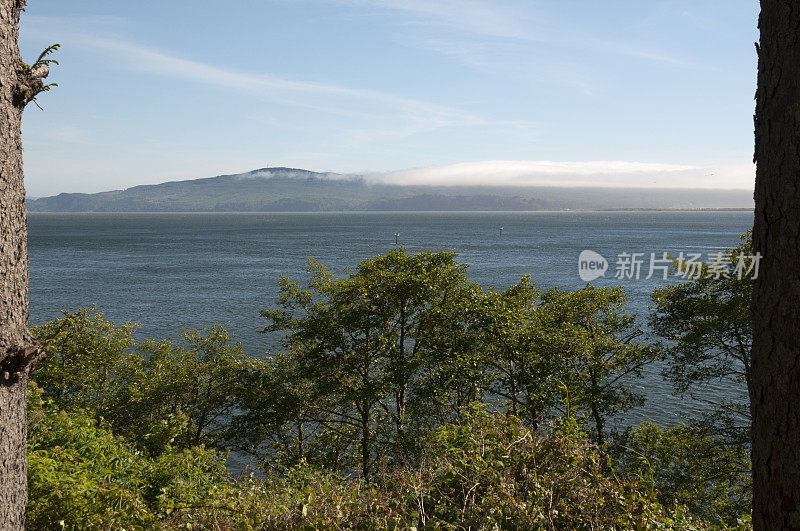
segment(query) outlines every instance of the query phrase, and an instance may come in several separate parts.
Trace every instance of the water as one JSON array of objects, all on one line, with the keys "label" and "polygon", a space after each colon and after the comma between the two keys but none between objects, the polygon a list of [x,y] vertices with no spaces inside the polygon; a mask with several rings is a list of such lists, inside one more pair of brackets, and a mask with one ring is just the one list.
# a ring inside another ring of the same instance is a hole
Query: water
[{"label": "water", "polygon": [[[463,262],[469,263],[468,277],[486,287],[506,288],[527,274],[542,288],[578,289],[585,285],[577,275],[577,257],[583,249],[593,249],[610,261],[608,277],[592,282],[600,286],[623,285],[630,300],[629,310],[645,318],[652,290],[666,282],[660,279],[621,280],[612,279],[619,252],[645,252],[645,275],[650,253],[709,252],[738,245],[738,236],[753,225],[751,212],[506,212],[496,213],[154,214],[31,214],[29,220],[30,300],[32,324],[39,324],[60,316],[60,311],[97,305],[109,320],[141,322],[137,336],[159,338],[177,334],[184,328],[204,328],[215,322],[228,328],[252,355],[264,356],[275,348],[274,340],[256,332],[266,324],[258,310],[271,306],[277,295],[276,283],[282,274],[301,279],[307,256],[317,258],[335,273],[394,247],[394,233],[409,251],[448,250],[459,253]],[[688,405],[674,396],[653,367],[640,383],[649,400],[645,407],[628,413],[624,420],[633,423],[649,420],[671,425]],[[721,384],[708,390],[715,398],[734,395],[742,390]]]}]

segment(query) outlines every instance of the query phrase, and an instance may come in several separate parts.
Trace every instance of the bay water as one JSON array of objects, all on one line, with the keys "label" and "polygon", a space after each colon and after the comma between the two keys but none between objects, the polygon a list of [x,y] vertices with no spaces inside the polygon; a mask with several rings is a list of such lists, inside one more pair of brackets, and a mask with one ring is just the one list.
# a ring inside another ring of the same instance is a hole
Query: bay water
[{"label": "bay water", "polygon": [[[384,253],[395,247],[395,235],[408,252],[454,250],[469,265],[468,276],[485,287],[504,289],[528,274],[539,288],[578,289],[586,285],[578,276],[578,257],[583,250],[593,250],[608,260],[608,272],[591,283],[598,286],[623,286],[629,299],[629,309],[645,323],[652,290],[679,279],[662,279],[659,271],[648,280],[650,254],[702,253],[704,261],[709,253],[737,246],[740,235],[752,226],[753,212],[727,211],[701,212],[556,212],[388,213],[249,213],[223,214],[31,213],[29,220],[30,294],[31,324],[40,324],[60,316],[60,311],[96,306],[113,322],[139,322],[138,338],[161,338],[178,334],[183,328],[205,328],[215,322],[227,328],[252,356],[267,356],[279,347],[275,338],[256,332],[266,324],[258,310],[273,306],[278,292],[276,284],[282,274],[302,281],[307,258],[314,257],[341,276],[364,259]],[[680,421],[680,414],[695,406],[676,396],[662,378],[659,366],[652,366],[636,385],[648,397],[645,406],[627,413],[620,422],[634,424],[648,420],[669,426]],[[640,278],[614,278],[620,253],[643,253]],[[741,396],[742,388],[721,383],[706,390],[709,399]]]}]

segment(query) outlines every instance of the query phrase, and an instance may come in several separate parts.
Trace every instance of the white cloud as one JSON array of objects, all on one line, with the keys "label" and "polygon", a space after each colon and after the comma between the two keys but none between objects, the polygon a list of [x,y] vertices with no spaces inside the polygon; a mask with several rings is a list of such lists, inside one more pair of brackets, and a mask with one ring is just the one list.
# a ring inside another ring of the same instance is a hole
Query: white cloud
[{"label": "white cloud", "polygon": [[531,31],[533,10],[530,5],[524,13],[496,2],[487,2],[479,0],[344,0],[351,4],[371,6],[405,12],[413,17],[416,22],[434,23],[460,30],[488,36],[529,40],[536,40],[536,33]]},{"label": "white cloud", "polygon": [[[497,0],[488,1],[484,0],[321,0],[333,3],[365,8],[376,8],[405,14],[406,23],[425,24],[458,31],[487,38],[510,40],[525,43],[540,43],[569,50],[597,50],[616,55],[632,57],[674,68],[687,69],[706,69],[707,66],[672,55],[664,51],[651,49],[637,42],[626,42],[595,37],[561,22],[555,21],[530,1],[515,5]],[[447,51],[464,46],[464,42],[455,40],[450,43],[437,32],[431,40],[411,40],[423,45],[435,43],[434,49],[438,49],[447,55],[456,55]],[[470,48],[476,47],[474,42],[457,54],[468,63],[480,62],[480,58],[471,58]],[[500,46],[499,53],[503,53],[503,42],[479,43],[485,50]]]},{"label": "white cloud", "polygon": [[86,144],[91,142],[90,132],[84,128],[71,125],[64,126],[60,126],[42,131],[42,136],[49,138],[58,142],[67,143]]},{"label": "white cloud", "polygon": [[606,40],[599,40],[594,44],[600,47],[611,53],[641,59],[666,65],[671,67],[689,70],[708,70],[713,68],[707,65],[687,60],[669,55],[663,52],[649,49],[637,44],[632,45],[628,43],[625,44]]},{"label": "white cloud", "polygon": [[675,164],[620,161],[556,162],[552,161],[483,161],[417,168],[393,172],[368,174],[369,179],[374,182],[407,185],[462,185],[495,186],[569,186],[645,188],[671,188],[752,189],[754,180],[754,169],[752,165],[708,167]]},{"label": "white cloud", "polygon": [[397,122],[397,134],[408,135],[419,131],[451,126],[475,125],[483,121],[462,110],[374,90],[341,86],[335,84],[295,80],[269,74],[239,71],[188,59],[131,41],[104,37],[89,33],[64,29],[64,21],[49,18],[29,17],[26,21],[27,33],[36,36],[49,36],[57,33],[61,42],[112,55],[118,63],[120,59],[129,67],[154,74],[248,93],[257,98],[313,109],[317,111],[348,117]]}]

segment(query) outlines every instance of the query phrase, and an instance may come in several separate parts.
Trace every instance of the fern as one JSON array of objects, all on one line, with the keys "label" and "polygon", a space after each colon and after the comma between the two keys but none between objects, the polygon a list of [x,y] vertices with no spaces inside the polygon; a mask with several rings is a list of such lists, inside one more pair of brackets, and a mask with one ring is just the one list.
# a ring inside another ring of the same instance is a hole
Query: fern
[{"label": "fern", "polygon": [[[27,72],[31,73],[35,71],[39,68],[45,66],[49,67],[50,64],[60,65],[58,61],[54,59],[47,58],[50,54],[54,53],[60,49],[61,45],[57,43],[49,46],[44,49],[33,64],[29,65],[20,59],[20,64]],[[53,87],[57,87],[58,83],[50,83],[48,84],[43,84],[36,92],[37,95],[42,92],[50,91]],[[29,99],[41,109],[42,109],[35,97]]]},{"label": "fern", "polygon": [[48,59],[47,56],[51,54],[56,52],[62,46],[57,43],[49,46],[40,54],[35,62],[31,65],[26,64],[25,62],[20,59],[21,65],[27,70],[32,71],[41,66],[48,66],[52,64],[58,65],[60,63],[54,59]]},{"label": "fern", "polygon": [[58,61],[54,59],[47,59],[46,57],[51,54],[56,52],[61,46],[61,45],[57,43],[49,46],[42,52],[34,63],[31,68],[34,69],[40,66],[45,65],[53,64],[58,65]]}]

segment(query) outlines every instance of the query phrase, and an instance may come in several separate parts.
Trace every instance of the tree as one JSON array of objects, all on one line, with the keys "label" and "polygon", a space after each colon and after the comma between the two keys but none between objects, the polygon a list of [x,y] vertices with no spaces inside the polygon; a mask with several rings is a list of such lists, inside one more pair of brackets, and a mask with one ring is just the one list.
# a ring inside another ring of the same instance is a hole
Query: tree
[{"label": "tree", "polygon": [[254,360],[249,359],[242,351],[241,344],[233,341],[226,330],[216,324],[206,330],[186,330],[180,336],[181,342],[177,343],[171,339],[136,342],[132,335],[137,325],[129,322],[119,326],[106,320],[99,310],[92,308],[71,312],[63,311],[64,316],[33,329],[34,336],[43,346],[47,358],[37,368],[35,379],[45,395],[65,411],[83,410],[93,416],[98,425],[126,438],[150,456],[161,455],[170,445],[185,448],[204,444],[218,446],[227,432],[227,421],[237,401]]},{"label": "tree", "polygon": [[358,444],[359,431],[355,426],[342,422],[336,396],[320,396],[314,385],[315,379],[302,368],[302,360],[290,353],[278,352],[263,360],[252,360],[253,367],[238,397],[237,412],[232,418],[226,434],[226,441],[230,447],[250,455],[267,471],[280,475],[303,462],[316,467],[352,468],[358,466],[358,459],[353,459],[354,449]]},{"label": "tree", "polygon": [[[129,386],[132,372],[137,362],[130,363],[136,342],[132,338],[136,325],[129,323],[118,326],[104,318],[103,313],[95,308],[77,310],[73,312],[61,311],[64,316],[32,329],[33,336],[43,347],[46,358],[37,368],[35,379],[46,395],[52,398],[64,409],[82,408],[92,411],[96,421],[103,419],[113,419],[119,406],[117,396]],[[123,404],[125,410],[131,410],[129,404]]]},{"label": "tree", "polygon": [[[658,444],[665,455],[674,454],[675,463],[674,470],[665,470],[663,465],[654,470],[660,494],[681,491],[687,498],[686,504],[698,508],[698,512],[709,517],[708,508],[716,506],[728,508],[714,510],[720,514],[725,513],[728,524],[743,513],[743,507],[750,504],[751,477],[750,462],[739,458],[750,451],[750,408],[748,391],[752,380],[751,348],[752,342],[752,320],[750,309],[754,273],[758,267],[752,256],[751,236],[749,232],[741,236],[742,243],[738,247],[722,251],[718,258],[691,271],[692,278],[686,282],[656,289],[651,296],[654,304],[650,320],[651,329],[659,336],[667,340],[664,376],[672,381],[676,394],[688,395],[709,405],[700,415],[692,414],[689,425],[664,431],[650,442]],[[720,383],[739,392],[728,399],[718,399]],[[716,497],[722,502],[692,504],[687,499],[692,497],[700,501],[709,496]],[[710,441],[718,448],[714,453],[687,450],[706,446]],[[676,260],[675,269],[690,274],[690,268]],[[669,444],[680,443],[685,451],[677,452]],[[678,487],[675,477],[683,477],[683,484]]]},{"label": "tree", "polygon": [[525,276],[516,284],[500,292],[489,290],[484,298],[479,317],[470,333],[479,338],[480,362],[486,375],[481,383],[489,395],[500,402],[506,404],[510,413],[528,422],[534,428],[539,426],[548,411],[553,407],[558,391],[556,374],[558,362],[554,357],[548,335],[542,326],[543,313],[538,305],[541,294]]},{"label": "tree", "polygon": [[444,424],[461,424],[469,405],[484,398],[486,378],[483,349],[486,339],[486,334],[477,333],[484,321],[487,307],[486,294],[480,285],[472,284],[463,286],[457,297],[451,297],[438,308],[441,333],[432,334],[424,361],[424,369],[415,380],[412,389],[412,397],[409,407],[409,420],[414,423],[413,431],[428,432]]},{"label": "tree", "polygon": [[570,292],[554,288],[544,293],[539,311],[544,341],[549,349],[556,350],[551,356],[559,360],[560,368],[554,373],[560,380],[568,394],[566,407],[585,413],[594,424],[594,439],[601,445],[605,439],[605,424],[609,417],[643,403],[644,398],[633,390],[633,377],[639,377],[643,368],[657,359],[658,350],[635,341],[643,334],[635,322],[635,316],[628,314],[624,307],[627,300],[621,288],[598,288],[588,285],[581,290]]},{"label": "tree", "polygon": [[55,48],[48,48],[33,65],[29,66],[21,61],[18,44],[20,14],[27,0],[0,0],[0,521],[9,528],[24,528],[27,497],[27,420],[25,396],[29,372],[41,356],[40,350],[32,340],[28,327],[28,293],[27,222],[22,163],[21,120],[24,107],[40,93],[48,88],[41,80],[49,73],[48,60],[43,57]]},{"label": "tree", "polygon": [[343,431],[355,430],[359,433],[361,452],[359,464],[363,476],[368,479],[372,469],[376,445],[382,444],[391,449],[388,453],[401,462],[405,460],[405,452],[412,439],[407,432],[409,403],[414,399],[413,390],[429,360],[440,356],[441,338],[455,322],[449,309],[455,307],[450,301],[458,297],[468,284],[464,274],[465,266],[458,263],[453,253],[423,253],[412,255],[400,248],[378,257],[362,261],[347,278],[335,278],[326,267],[312,260],[309,269],[312,276],[307,290],[285,277],[281,282],[281,294],[278,310],[262,310],[262,315],[272,322],[264,331],[288,333],[284,346],[294,358],[295,368],[312,389],[309,398],[317,411],[333,429]]},{"label": "tree", "polygon": [[663,375],[672,382],[676,393],[698,399],[696,391],[705,391],[706,397],[710,394],[708,386],[715,386],[722,382],[740,389],[740,396],[720,401],[704,399],[711,407],[698,419],[693,419],[698,426],[703,425],[728,442],[743,447],[749,447],[750,416],[748,394],[751,383],[752,318],[750,312],[753,278],[758,265],[752,258],[751,233],[741,235],[742,243],[735,248],[722,251],[710,264],[703,264],[692,270],[681,261],[675,261],[676,270],[691,276],[689,281],[654,290],[651,296],[654,305],[649,321],[651,329],[659,336],[669,341],[665,349],[667,365]]},{"label": "tree", "polygon": [[755,117],[755,152],[756,172],[753,250],[763,256],[760,272],[754,283],[752,305],[753,323],[751,410],[752,419],[753,521],[755,529],[775,529],[800,528],[800,384],[800,267],[800,93],[800,0],[762,0],[759,21],[758,70]]},{"label": "tree", "polygon": [[179,412],[189,418],[189,430],[177,442],[183,447],[191,447],[203,444],[210,446],[219,446],[247,375],[251,360],[243,353],[241,344],[233,340],[225,329],[215,324],[210,328],[199,330],[186,330],[180,336],[186,346],[175,344],[170,340],[145,342],[140,348],[145,354],[144,373],[145,377],[132,396],[125,396],[118,402],[121,410],[127,405],[135,405],[144,409],[161,409],[159,417],[163,418],[173,412]]}]

